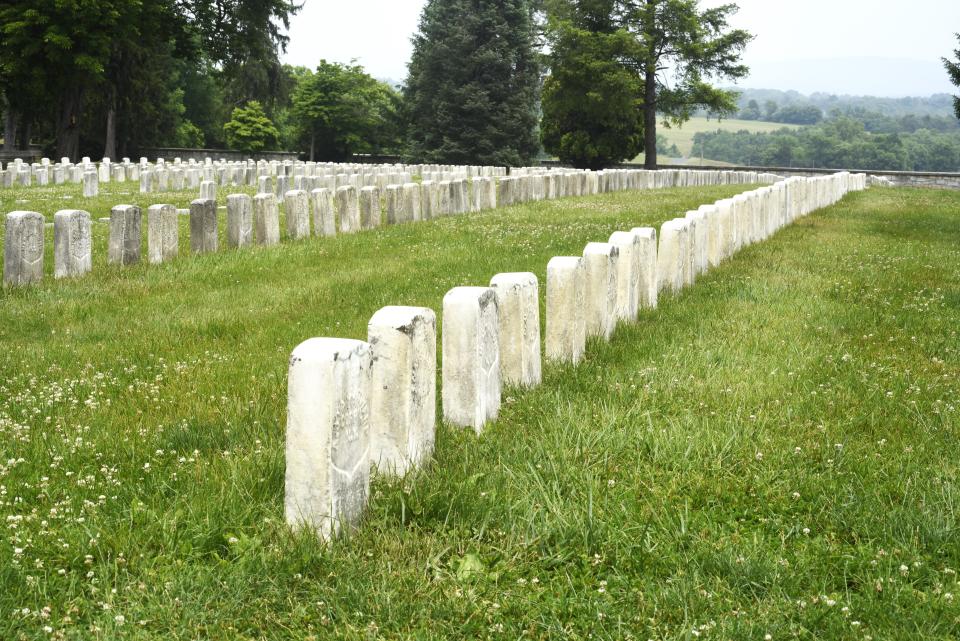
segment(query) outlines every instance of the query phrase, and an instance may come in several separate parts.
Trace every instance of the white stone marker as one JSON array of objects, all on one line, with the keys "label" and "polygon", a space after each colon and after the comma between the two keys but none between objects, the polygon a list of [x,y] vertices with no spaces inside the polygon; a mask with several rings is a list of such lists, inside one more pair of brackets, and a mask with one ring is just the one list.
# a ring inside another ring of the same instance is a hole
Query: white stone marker
[{"label": "white stone marker", "polygon": [[657,233],[655,228],[634,228],[630,231],[639,239],[640,271],[640,277],[638,283],[638,304],[641,309],[655,309],[657,305],[657,294],[658,290],[657,277]]},{"label": "white stone marker", "polygon": [[300,239],[310,237],[310,220],[309,197],[306,191],[302,190],[289,190],[284,195],[284,206],[287,234],[292,239]]},{"label": "white stone marker", "polygon": [[600,336],[607,340],[611,337],[616,325],[617,280],[619,265],[619,248],[608,243],[599,243],[593,242],[586,246],[583,253],[585,268],[585,308],[587,336]]},{"label": "white stone marker", "polygon": [[280,239],[278,206],[276,196],[272,193],[257,194],[253,199],[254,235],[255,242],[260,245],[273,245],[278,244]]},{"label": "white stone marker", "polygon": [[147,233],[148,239],[148,261],[152,264],[157,264],[175,259],[178,255],[179,247],[179,222],[176,208],[172,205],[162,204],[149,206],[147,214],[148,229]]},{"label": "white stone marker", "polygon": [[387,306],[375,313],[368,324],[368,340],[373,354],[371,397],[370,404],[371,460],[381,472],[402,475],[421,464],[431,456],[435,439],[436,405],[436,315],[432,309],[419,307]]},{"label": "white stone marker", "polygon": [[351,185],[346,185],[337,188],[335,195],[335,204],[337,215],[339,219],[340,229],[341,233],[353,233],[360,230],[360,225],[359,202],[356,188]]},{"label": "white stone marker", "polygon": [[252,201],[251,197],[245,194],[232,194],[227,196],[227,247],[238,248],[250,246],[253,242],[253,222]]},{"label": "white stone marker", "polygon": [[457,287],[450,290],[443,299],[442,352],[442,402],[444,418],[454,425],[473,428],[477,433],[481,432],[485,423],[496,419],[501,401],[501,385],[499,355],[499,328],[496,295],[490,287]]},{"label": "white stone marker", "polygon": [[349,339],[313,338],[298,345],[291,354],[288,375],[288,403],[285,454],[285,519],[293,529],[313,529],[321,539],[328,540],[344,530],[354,528],[362,515],[369,494],[370,391],[371,351],[368,343]]},{"label": "white stone marker", "polygon": [[333,194],[329,189],[323,188],[317,188],[312,191],[313,205],[313,226],[314,234],[330,237],[336,235],[336,224]]},{"label": "white stone marker", "polygon": [[111,208],[109,241],[108,248],[108,264],[128,265],[134,264],[140,261],[142,213],[140,207],[131,205],[119,205]]},{"label": "white stone marker", "polygon": [[216,201],[217,191],[216,182],[209,180],[205,180],[200,183],[200,194],[199,199],[204,200],[211,200]]},{"label": "white stone marker", "polygon": [[365,186],[360,189],[359,196],[360,218],[361,228],[365,230],[373,229],[379,227],[381,223],[381,210],[380,193],[378,188],[374,186]]},{"label": "white stone marker", "polygon": [[91,271],[92,266],[91,216],[88,212],[80,210],[64,210],[54,213],[54,277],[59,278],[79,276]]},{"label": "white stone marker", "polygon": [[44,237],[44,217],[37,212],[15,211],[7,214],[6,221],[4,247],[4,263],[3,280],[5,286],[16,287],[42,281],[43,271]]},{"label": "white stone marker", "polygon": [[421,195],[420,186],[415,183],[407,183],[402,185],[402,198],[403,208],[407,213],[410,220],[415,222],[423,220],[421,201]]},{"label": "white stone marker", "polygon": [[526,387],[535,387],[541,383],[540,323],[538,278],[532,273],[500,273],[491,278],[490,286],[496,294],[499,319],[500,367],[502,383]]},{"label": "white stone marker", "polygon": [[682,224],[676,219],[664,221],[661,227],[657,257],[657,265],[658,291],[668,291],[679,292],[683,286],[683,267],[681,253],[681,246]]},{"label": "white stone marker", "polygon": [[641,270],[640,238],[632,232],[618,231],[611,235],[609,243],[617,247],[619,252],[617,279],[617,295],[615,313],[616,319],[631,322],[636,320],[639,308],[639,297]]},{"label": "white stone marker", "polygon": [[94,197],[98,196],[99,190],[99,185],[98,172],[95,170],[86,170],[83,175],[83,197]]},{"label": "white stone marker", "polygon": [[215,252],[218,248],[218,220],[216,202],[210,199],[195,199],[190,206],[190,239],[191,251],[196,254]]},{"label": "white stone marker", "polygon": [[553,257],[547,266],[546,323],[545,351],[547,360],[577,364],[582,358],[585,350],[586,334],[586,323],[585,306],[586,270],[583,257]]}]

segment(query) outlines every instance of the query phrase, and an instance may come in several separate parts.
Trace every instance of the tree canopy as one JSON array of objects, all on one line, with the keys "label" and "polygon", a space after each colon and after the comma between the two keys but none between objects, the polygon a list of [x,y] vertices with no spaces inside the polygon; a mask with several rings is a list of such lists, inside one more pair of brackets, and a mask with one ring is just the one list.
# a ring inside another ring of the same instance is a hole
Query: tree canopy
[{"label": "tree canopy", "polygon": [[643,87],[633,69],[624,62],[635,45],[635,39],[614,17],[615,0],[594,0],[587,2],[554,1],[547,3],[547,37],[550,44],[548,63],[550,72],[544,83],[543,98],[542,140],[546,151],[577,167],[597,169],[635,157],[643,148]]},{"label": "tree canopy", "polygon": [[[956,86],[960,87],[960,48],[953,51],[956,61],[945,58],[943,60],[946,69],[951,82]],[[960,95],[954,98],[954,107],[957,118],[960,119]],[[955,34],[960,44],[960,33]]]},{"label": "tree canopy", "polygon": [[421,16],[418,33],[413,38],[414,51],[409,66],[409,74],[404,93],[409,123],[407,156],[421,162],[509,165],[528,165],[540,150],[537,132],[540,70],[537,50],[533,3],[528,0],[428,0]]}]

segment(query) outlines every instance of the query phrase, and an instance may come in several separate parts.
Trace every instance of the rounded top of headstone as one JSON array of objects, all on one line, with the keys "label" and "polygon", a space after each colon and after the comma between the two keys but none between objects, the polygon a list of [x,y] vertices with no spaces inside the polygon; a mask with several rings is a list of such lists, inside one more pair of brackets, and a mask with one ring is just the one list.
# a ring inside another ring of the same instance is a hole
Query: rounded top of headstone
[{"label": "rounded top of headstone", "polygon": [[528,272],[515,272],[511,273],[500,273],[493,276],[490,282],[490,287],[525,285],[538,285],[538,280],[535,274]]},{"label": "rounded top of headstone", "polygon": [[651,240],[656,239],[656,229],[651,227],[639,227],[631,229],[631,233],[642,239]]},{"label": "rounded top of headstone", "polygon": [[370,344],[361,340],[338,338],[317,337],[308,339],[296,346],[291,354],[291,365],[295,362],[303,362],[320,363],[341,360],[347,360],[355,356],[363,356],[369,353]]},{"label": "rounded top of headstone", "polygon": [[572,256],[558,256],[550,259],[547,266],[548,270],[565,267],[570,268],[577,268],[582,262],[582,257]]},{"label": "rounded top of headstone", "polygon": [[436,314],[432,309],[424,307],[406,306],[385,306],[376,312],[369,321],[369,325],[386,326],[397,328],[401,328],[406,327],[413,323],[415,319],[419,317],[429,322],[435,322]]},{"label": "rounded top of headstone", "polygon": [[609,243],[591,242],[586,245],[583,252],[584,256],[592,255],[619,256],[619,248]]},{"label": "rounded top of headstone", "polygon": [[623,231],[616,231],[610,235],[609,243],[618,246],[630,246],[639,243],[640,239],[637,235],[631,232]]}]

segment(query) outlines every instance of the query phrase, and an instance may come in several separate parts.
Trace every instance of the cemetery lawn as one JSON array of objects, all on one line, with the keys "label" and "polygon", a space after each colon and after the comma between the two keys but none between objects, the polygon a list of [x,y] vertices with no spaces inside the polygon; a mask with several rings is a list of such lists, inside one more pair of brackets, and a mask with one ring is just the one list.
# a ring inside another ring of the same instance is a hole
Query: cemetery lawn
[{"label": "cemetery lawn", "polygon": [[500,271],[534,271],[543,281],[550,256],[579,254],[587,241],[604,241],[613,230],[654,224],[747,188],[719,187],[613,194],[528,204],[487,213],[197,258],[186,256],[186,222],[181,223],[181,259],[161,267],[110,268],[103,261],[106,225],[95,226],[95,272],[86,278],[0,294],[0,639],[850,639],[954,639],[960,636],[960,519],[958,390],[960,382],[960,192],[876,188],[852,195],[746,250],[630,326],[621,325],[610,344],[593,343],[579,368],[546,367],[544,385],[532,391],[506,390],[500,419],[480,436],[439,425],[436,458],[422,473],[399,481],[374,480],[371,505],[357,534],[328,547],[287,532],[282,515],[286,359],[295,345],[311,336],[365,337],[367,319],[388,303],[439,307],[444,292],[456,285],[483,284]]}]

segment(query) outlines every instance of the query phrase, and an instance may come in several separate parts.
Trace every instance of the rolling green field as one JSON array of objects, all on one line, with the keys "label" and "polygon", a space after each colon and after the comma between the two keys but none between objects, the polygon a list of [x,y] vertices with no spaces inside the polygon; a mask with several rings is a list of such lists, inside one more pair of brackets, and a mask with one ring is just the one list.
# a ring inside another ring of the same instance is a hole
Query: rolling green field
[{"label": "rolling green field", "polygon": [[[700,116],[692,118],[680,128],[668,128],[658,125],[658,132],[666,136],[669,144],[676,144],[685,157],[691,157],[694,135],[701,132],[711,132],[719,130],[728,131],[735,131],[746,130],[753,133],[762,133],[774,131],[784,128],[795,129],[800,126],[758,121],[749,121],[733,119],[716,120]],[[642,154],[637,162],[643,162]]]},{"label": "rolling green field", "polygon": [[[282,518],[286,359],[294,346],[310,336],[365,337],[368,317],[388,303],[437,308],[451,286],[486,283],[498,271],[533,271],[543,281],[550,256],[580,254],[584,244],[634,226],[651,225],[747,188],[719,187],[621,193],[536,203],[339,237],[209,255],[123,269],[103,264],[105,226],[97,226],[93,275],[0,294],[0,639],[850,639],[954,639],[960,636],[960,493],[958,487],[960,338],[960,192],[876,189],[850,196],[753,246],[630,325],[621,325],[610,343],[593,342],[580,367],[546,367],[544,385],[532,391],[506,390],[500,419],[480,436],[439,424],[436,457],[423,471],[400,480],[375,479],[370,508],[358,533],[327,547],[289,533]],[[65,199],[55,189],[34,191],[16,207],[52,214]],[[120,201],[102,196],[96,215]]]}]

